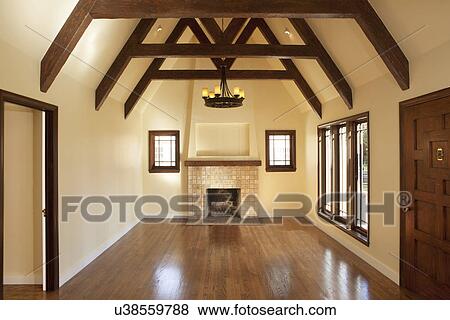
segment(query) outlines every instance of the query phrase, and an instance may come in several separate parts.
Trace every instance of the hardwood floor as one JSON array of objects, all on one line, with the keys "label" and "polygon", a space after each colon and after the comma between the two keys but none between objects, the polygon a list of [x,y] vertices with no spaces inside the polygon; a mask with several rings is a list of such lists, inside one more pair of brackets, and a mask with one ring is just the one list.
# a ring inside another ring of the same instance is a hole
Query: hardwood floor
[{"label": "hardwood floor", "polygon": [[403,299],[412,297],[387,278],[328,236],[312,226],[302,225],[295,219],[286,219],[282,225],[241,226],[192,226],[181,224],[139,224],[119,241],[56,292],[46,294],[18,292],[12,288],[5,288],[5,298],[54,299]]},{"label": "hardwood floor", "polygon": [[56,293],[48,293],[42,292],[42,285],[4,285],[4,298],[11,300],[32,300],[49,299],[52,297],[57,297]]}]

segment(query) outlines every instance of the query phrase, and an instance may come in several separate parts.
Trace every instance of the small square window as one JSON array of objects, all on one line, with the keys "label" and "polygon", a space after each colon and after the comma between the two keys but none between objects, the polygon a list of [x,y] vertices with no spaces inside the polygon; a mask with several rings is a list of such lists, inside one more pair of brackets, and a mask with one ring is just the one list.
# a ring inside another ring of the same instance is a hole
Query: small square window
[{"label": "small square window", "polygon": [[179,135],[179,131],[149,131],[149,173],[174,172],[180,172],[180,156]]},{"label": "small square window", "polygon": [[266,171],[271,172],[292,172],[296,171],[296,134],[295,130],[271,130],[266,132]]}]

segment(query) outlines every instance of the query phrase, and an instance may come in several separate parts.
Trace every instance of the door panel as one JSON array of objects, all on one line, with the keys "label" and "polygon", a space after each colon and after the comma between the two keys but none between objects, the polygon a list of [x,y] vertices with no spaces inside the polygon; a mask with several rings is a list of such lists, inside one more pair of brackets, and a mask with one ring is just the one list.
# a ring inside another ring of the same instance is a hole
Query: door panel
[{"label": "door panel", "polygon": [[450,137],[450,89],[424,97],[403,103],[401,110],[401,152],[402,190],[410,192],[413,199],[412,204],[408,211],[402,213],[401,242],[401,253],[402,257],[401,268],[402,285],[413,291],[430,298],[450,298],[450,189],[449,143]]}]

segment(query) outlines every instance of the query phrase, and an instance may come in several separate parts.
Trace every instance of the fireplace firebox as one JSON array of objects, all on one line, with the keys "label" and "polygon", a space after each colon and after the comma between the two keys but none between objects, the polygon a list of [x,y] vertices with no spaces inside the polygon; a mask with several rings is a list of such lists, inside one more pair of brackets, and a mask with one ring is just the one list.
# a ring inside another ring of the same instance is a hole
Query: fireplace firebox
[{"label": "fireplace firebox", "polygon": [[230,217],[240,217],[239,208],[240,202],[240,198],[241,190],[237,188],[218,188],[214,189],[206,189],[206,216],[211,218]]}]

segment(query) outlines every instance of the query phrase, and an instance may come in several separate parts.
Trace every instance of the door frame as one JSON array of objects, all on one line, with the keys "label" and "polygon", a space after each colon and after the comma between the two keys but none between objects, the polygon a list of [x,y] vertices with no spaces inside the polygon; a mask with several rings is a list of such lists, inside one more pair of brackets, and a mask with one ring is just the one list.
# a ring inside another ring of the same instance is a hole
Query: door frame
[{"label": "door frame", "polygon": [[4,244],[4,141],[4,119],[5,103],[12,103],[21,106],[30,108],[44,112],[45,118],[45,137],[44,141],[46,162],[45,165],[45,179],[46,183],[45,200],[46,217],[45,222],[45,251],[46,261],[45,265],[46,271],[46,287],[47,291],[53,291],[59,289],[59,245],[58,228],[59,224],[58,219],[58,107],[54,105],[0,89],[0,191],[0,277],[0,298],[3,298],[4,264],[3,258]]},{"label": "door frame", "polygon": [[[407,158],[403,151],[403,135],[405,116],[405,112],[411,107],[417,106],[421,104],[449,97],[450,95],[450,87],[404,101],[400,102],[400,190],[406,190],[406,186],[405,173],[404,169]],[[400,266],[400,286],[405,287],[407,275],[405,269],[408,262],[405,260],[406,242],[406,216],[401,211],[400,216],[400,258],[399,262]]]}]

